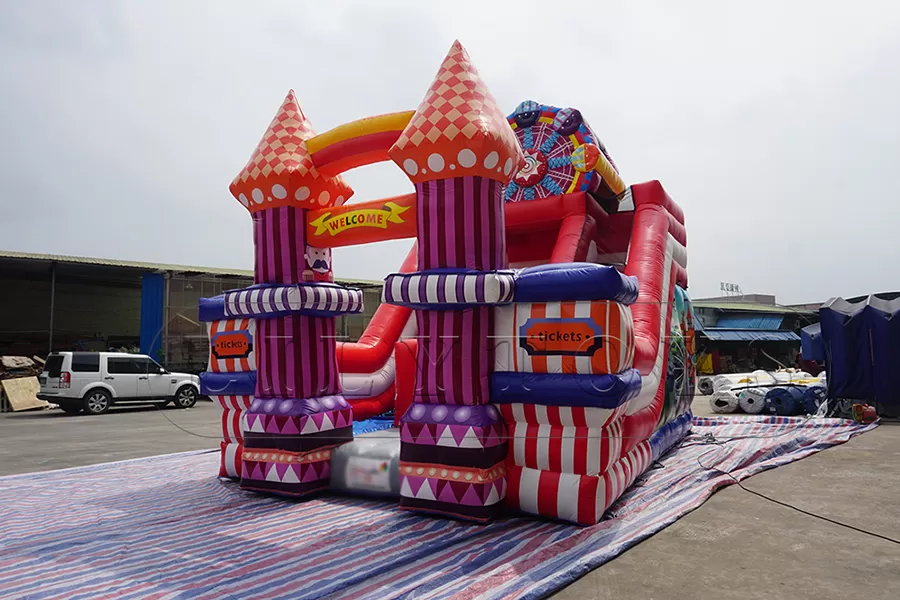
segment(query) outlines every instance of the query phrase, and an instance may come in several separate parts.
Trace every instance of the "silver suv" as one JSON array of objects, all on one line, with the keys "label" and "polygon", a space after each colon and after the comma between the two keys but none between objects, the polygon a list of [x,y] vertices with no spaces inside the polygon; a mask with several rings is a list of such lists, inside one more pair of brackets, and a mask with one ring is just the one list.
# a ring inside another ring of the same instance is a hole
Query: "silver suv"
[{"label": "silver suv", "polygon": [[189,408],[195,405],[199,394],[199,378],[195,375],[169,372],[148,356],[113,352],[53,352],[47,358],[43,372],[39,375],[40,389],[37,398],[59,405],[64,412],[74,414],[83,411],[88,414],[101,414],[106,412],[112,404],[125,403],[153,403],[163,406],[172,401],[177,408]]}]

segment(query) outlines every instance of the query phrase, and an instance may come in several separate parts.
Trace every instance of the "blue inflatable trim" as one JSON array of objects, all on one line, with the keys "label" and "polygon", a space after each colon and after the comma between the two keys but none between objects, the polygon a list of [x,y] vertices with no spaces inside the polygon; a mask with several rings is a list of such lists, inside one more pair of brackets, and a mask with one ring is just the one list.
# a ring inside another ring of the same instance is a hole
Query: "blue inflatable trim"
[{"label": "blue inflatable trim", "polygon": [[638,370],[631,369],[619,374],[551,374],[535,373],[495,372],[491,377],[491,402],[501,404],[521,403],[554,406],[591,407],[611,409],[619,406],[637,395],[641,389],[641,377]]},{"label": "blue inflatable trim", "polygon": [[615,267],[590,263],[555,263],[522,269],[516,276],[513,301],[518,303],[529,302],[545,302],[587,300],[609,300],[628,305],[637,301],[639,287],[637,277],[623,275]]},{"label": "blue inflatable trim", "polygon": [[216,372],[206,372],[200,373],[200,392],[204,395],[215,395],[219,396],[232,395],[238,396],[251,395],[255,395],[256,388],[257,374],[254,370],[249,372],[234,373]]},{"label": "blue inflatable trim", "polygon": [[227,319],[225,312],[224,294],[209,298],[201,298],[199,302],[199,320],[203,322],[209,322],[223,320]]},{"label": "blue inflatable trim", "polygon": [[651,436],[649,440],[651,448],[651,458],[654,462],[670,450],[683,438],[691,431],[692,425],[692,412],[689,410],[655,431]]}]

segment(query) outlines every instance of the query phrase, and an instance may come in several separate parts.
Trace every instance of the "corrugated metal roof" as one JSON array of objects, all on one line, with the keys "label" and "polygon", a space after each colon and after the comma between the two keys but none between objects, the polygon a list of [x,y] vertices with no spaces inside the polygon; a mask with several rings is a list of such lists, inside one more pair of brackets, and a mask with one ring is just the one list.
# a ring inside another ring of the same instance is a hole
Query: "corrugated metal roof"
[{"label": "corrugated metal roof", "polygon": [[704,328],[700,334],[711,340],[720,341],[800,341],[800,337],[792,331],[780,330],[771,331],[761,330],[743,330]]},{"label": "corrugated metal roof", "polygon": [[734,315],[724,314],[718,319],[714,325],[715,328],[724,329],[744,329],[767,330],[779,330],[784,319],[783,315]]},{"label": "corrugated metal roof", "polygon": [[[79,264],[137,269],[145,271],[165,271],[197,273],[216,275],[247,277],[253,277],[253,270],[248,270],[195,266],[110,259],[48,254],[32,253],[0,250],[0,258]],[[340,278],[337,282],[345,284],[374,285],[383,285],[382,281],[375,280],[347,279]]]},{"label": "corrugated metal roof", "polygon": [[802,310],[786,306],[731,302],[697,301],[691,302],[695,308],[707,308],[719,310],[726,312],[774,313],[783,314],[816,314],[817,310]]}]

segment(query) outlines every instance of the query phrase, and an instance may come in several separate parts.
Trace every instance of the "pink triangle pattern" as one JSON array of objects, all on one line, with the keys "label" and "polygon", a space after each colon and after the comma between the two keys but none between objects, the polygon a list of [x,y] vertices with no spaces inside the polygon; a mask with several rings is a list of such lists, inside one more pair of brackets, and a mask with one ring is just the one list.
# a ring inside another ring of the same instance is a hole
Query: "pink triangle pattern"
[{"label": "pink triangle pattern", "polygon": [[262,415],[261,418],[263,419],[265,432],[270,433],[276,434],[281,433],[276,421],[275,417],[270,415]]},{"label": "pink triangle pattern", "polygon": [[262,425],[262,429],[265,433],[287,435],[299,435],[310,421],[314,426],[308,433],[317,433],[338,428],[344,428],[352,426],[352,408],[348,408],[325,411],[313,415],[282,417],[286,421],[280,428],[274,415],[255,414],[251,413],[247,414],[248,428],[252,430],[254,425],[259,421]]},{"label": "pink triangle pattern", "polygon": [[486,448],[496,446],[502,444],[506,439],[506,431],[503,423],[499,423],[490,428],[486,437],[483,442]]},{"label": "pink triangle pattern", "polygon": [[[495,423],[485,427],[450,424],[436,424],[409,422],[402,422],[400,428],[401,440],[405,443],[411,443],[423,445],[445,445],[446,441],[450,439],[454,440],[457,448],[463,445],[463,440],[468,434],[471,442],[473,438],[484,448],[494,447],[506,442],[506,431],[503,422]],[[439,439],[445,442],[439,444]],[[449,435],[445,432],[449,429]]]},{"label": "pink triangle pattern", "polygon": [[449,482],[440,482],[445,485],[438,484],[439,492],[437,496],[437,500],[441,502],[446,502],[455,504],[459,503],[457,499]]},{"label": "pink triangle pattern", "polygon": [[[484,498],[479,496],[478,492],[476,490],[476,485],[470,485],[460,500],[460,504],[471,506],[484,506]],[[486,486],[478,486],[477,487],[483,488]]]},{"label": "pink triangle pattern", "polygon": [[[504,498],[506,486],[506,475],[501,475],[494,480],[481,483],[471,483],[459,481],[450,481],[432,477],[402,474],[401,479],[401,484],[409,487],[410,497],[422,499],[423,494],[419,491],[426,485],[431,488],[431,495],[436,501],[471,506],[486,506]],[[489,501],[493,495],[493,499]]]},{"label": "pink triangle pattern", "polygon": [[417,496],[422,485],[425,483],[426,479],[425,477],[411,476],[405,476],[411,491],[413,495],[413,497]]}]

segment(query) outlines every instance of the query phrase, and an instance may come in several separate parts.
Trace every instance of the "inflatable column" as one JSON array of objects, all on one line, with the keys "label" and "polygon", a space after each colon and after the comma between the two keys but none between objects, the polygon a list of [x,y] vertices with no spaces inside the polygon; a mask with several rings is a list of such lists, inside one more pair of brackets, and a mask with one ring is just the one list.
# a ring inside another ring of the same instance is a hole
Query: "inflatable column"
[{"label": "inflatable column", "polygon": [[490,376],[493,365],[491,342],[494,304],[508,302],[512,295],[512,273],[503,271],[507,266],[502,188],[524,161],[512,131],[461,45],[456,41],[443,63],[430,90],[389,154],[415,184],[417,196],[418,273],[390,275],[386,280],[384,301],[415,308],[418,328],[417,381],[413,402],[401,422],[401,507],[486,522],[499,510],[507,488],[504,463],[507,451],[504,427],[498,411],[488,403]]},{"label": "inflatable column", "polygon": [[255,286],[225,293],[220,302],[225,318],[255,320],[256,393],[244,417],[241,487],[296,497],[328,486],[330,448],[352,439],[352,410],[341,394],[336,358],[335,315],[362,310],[362,290],[345,288],[330,282],[330,251],[306,247],[306,209],[341,205],[353,192],[341,178],[322,176],[315,170],[304,142],[314,135],[291,90],[248,163],[229,187],[232,193],[252,214],[255,246]]}]

